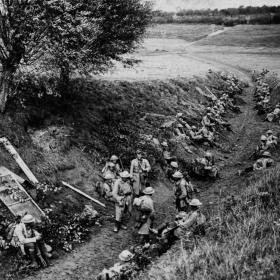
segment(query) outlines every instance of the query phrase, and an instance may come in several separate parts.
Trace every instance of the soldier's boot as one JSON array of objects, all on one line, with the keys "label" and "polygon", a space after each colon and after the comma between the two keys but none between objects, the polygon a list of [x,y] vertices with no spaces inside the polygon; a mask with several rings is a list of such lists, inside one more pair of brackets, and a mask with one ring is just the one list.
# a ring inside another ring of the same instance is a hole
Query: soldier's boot
[{"label": "soldier's boot", "polygon": [[116,234],[119,230],[120,226],[120,222],[119,221],[115,221],[115,225],[113,230]]},{"label": "soldier's boot", "polygon": [[38,266],[36,260],[35,250],[33,249],[29,249],[29,254],[31,261],[29,265],[29,267],[33,268],[37,268]]},{"label": "soldier's boot", "polygon": [[120,226],[121,229],[126,230],[127,230],[127,226],[126,226],[122,224]]}]

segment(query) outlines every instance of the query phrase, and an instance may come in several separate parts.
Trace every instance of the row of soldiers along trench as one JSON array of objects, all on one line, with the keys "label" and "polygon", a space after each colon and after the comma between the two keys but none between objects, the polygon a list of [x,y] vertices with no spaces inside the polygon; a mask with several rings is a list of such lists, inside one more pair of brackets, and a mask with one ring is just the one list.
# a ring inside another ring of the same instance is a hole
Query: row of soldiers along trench
[{"label": "row of soldiers along trench", "polygon": [[[158,221],[157,209],[154,202],[158,191],[151,176],[154,166],[151,162],[151,156],[143,145],[134,147],[135,157],[128,163],[123,161],[121,156],[117,154],[110,155],[100,172],[100,179],[94,187],[100,199],[109,207],[113,208],[114,217],[111,230],[114,236],[132,227],[137,236],[135,245],[120,252],[119,261],[114,266],[104,268],[96,279],[130,279],[167,251],[172,245],[180,240],[186,246],[195,246],[200,239],[207,237],[209,222],[207,215],[204,211],[206,202],[197,183],[205,181],[214,183],[223,179],[223,172],[215,155],[215,151],[224,149],[221,143],[222,135],[230,135],[235,133],[228,119],[243,113],[239,101],[248,85],[232,74],[215,73],[209,70],[209,75],[213,75],[223,83],[224,89],[208,95],[208,103],[204,109],[200,120],[190,120],[183,111],[178,112],[166,121],[162,122],[160,129],[161,133],[159,137],[149,139],[157,149],[161,156],[160,168],[161,174],[172,188],[172,194],[174,214],[173,219]],[[34,217],[28,213],[7,226],[9,238],[2,236],[1,241],[4,248],[9,243],[16,247],[29,262],[28,268],[46,267],[52,264],[52,259],[58,257],[56,253],[46,240],[36,225]],[[260,137],[258,147],[252,147],[252,155],[248,159],[249,165],[239,170],[237,176],[249,176],[254,173],[271,167],[275,164],[273,154],[277,150],[278,144],[277,132],[267,128]],[[253,81],[257,84],[253,96],[256,101],[256,108],[264,122],[278,122],[278,103],[263,102],[270,97],[274,86],[267,80],[268,71],[253,74]],[[184,162],[173,153],[174,143],[181,146],[188,155],[188,162]],[[226,199],[224,203],[234,203],[235,197],[231,196]],[[87,209],[92,214],[93,208]],[[161,204],[161,211],[165,207]]]}]

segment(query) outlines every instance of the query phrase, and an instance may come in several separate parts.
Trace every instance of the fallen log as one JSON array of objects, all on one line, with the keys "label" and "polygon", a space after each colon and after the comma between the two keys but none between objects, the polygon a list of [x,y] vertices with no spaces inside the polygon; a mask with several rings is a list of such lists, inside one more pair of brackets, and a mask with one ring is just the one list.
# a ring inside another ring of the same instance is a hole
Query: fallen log
[{"label": "fallen log", "polygon": [[106,208],[106,205],[95,199],[85,193],[78,189],[63,181],[62,180],[62,184],[67,187],[78,193],[83,196],[89,199],[95,203],[105,208]]},{"label": "fallen log", "polygon": [[13,146],[10,142],[6,137],[2,137],[1,139],[0,137],[0,143],[2,143],[4,147],[10,154],[14,159],[20,167],[30,181],[34,184],[38,184],[39,182],[37,179],[25,163],[19,155]]}]

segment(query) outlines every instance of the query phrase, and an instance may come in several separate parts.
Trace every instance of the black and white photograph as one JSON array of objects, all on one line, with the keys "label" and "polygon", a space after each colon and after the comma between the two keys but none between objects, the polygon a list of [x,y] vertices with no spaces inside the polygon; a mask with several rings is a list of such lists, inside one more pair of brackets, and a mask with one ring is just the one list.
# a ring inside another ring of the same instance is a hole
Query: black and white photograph
[{"label": "black and white photograph", "polygon": [[278,141],[280,134],[280,0],[0,0],[0,280],[280,280],[280,145]]}]

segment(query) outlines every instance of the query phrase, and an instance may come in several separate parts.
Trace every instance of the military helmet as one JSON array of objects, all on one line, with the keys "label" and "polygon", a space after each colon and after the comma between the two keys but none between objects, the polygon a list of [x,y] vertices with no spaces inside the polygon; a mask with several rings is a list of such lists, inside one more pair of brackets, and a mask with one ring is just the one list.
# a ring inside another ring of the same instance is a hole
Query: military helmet
[{"label": "military helmet", "polygon": [[119,159],[118,158],[116,155],[112,155],[110,159],[111,161],[115,161]]},{"label": "military helmet", "polygon": [[129,250],[126,250],[122,251],[119,255],[119,259],[124,262],[128,262],[134,257],[134,253],[133,255]]},{"label": "military helmet", "polygon": [[264,135],[262,135],[260,139],[262,141],[267,141],[267,137]]},{"label": "military helmet", "polygon": [[191,206],[200,206],[203,204],[197,199],[192,199],[190,203],[188,204]]},{"label": "military helmet", "polygon": [[173,178],[177,178],[180,179],[184,177],[182,173],[179,171],[175,172],[172,176]]},{"label": "military helmet", "polygon": [[271,157],[271,153],[267,151],[265,151],[262,156],[267,157]]}]

